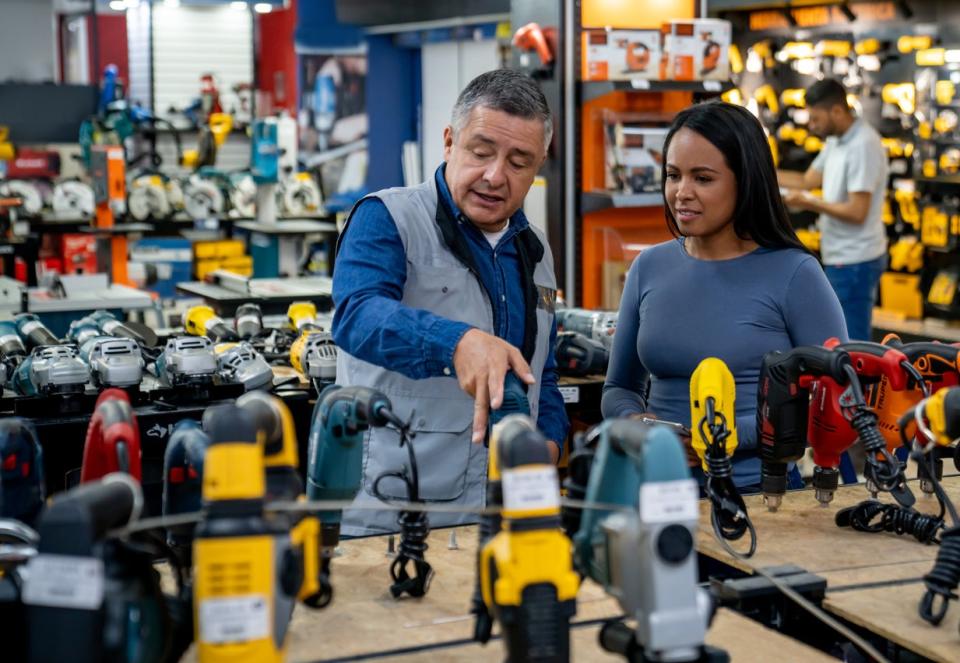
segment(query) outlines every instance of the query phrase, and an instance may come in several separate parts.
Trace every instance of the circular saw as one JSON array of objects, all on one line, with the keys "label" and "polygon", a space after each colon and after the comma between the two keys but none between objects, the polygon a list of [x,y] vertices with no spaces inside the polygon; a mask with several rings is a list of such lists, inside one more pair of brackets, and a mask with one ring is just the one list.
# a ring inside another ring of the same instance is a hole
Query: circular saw
[{"label": "circular saw", "polygon": [[64,218],[72,217],[89,218],[93,216],[95,209],[94,191],[90,185],[77,180],[68,180],[59,183],[53,188],[52,205],[54,213],[57,217]]}]

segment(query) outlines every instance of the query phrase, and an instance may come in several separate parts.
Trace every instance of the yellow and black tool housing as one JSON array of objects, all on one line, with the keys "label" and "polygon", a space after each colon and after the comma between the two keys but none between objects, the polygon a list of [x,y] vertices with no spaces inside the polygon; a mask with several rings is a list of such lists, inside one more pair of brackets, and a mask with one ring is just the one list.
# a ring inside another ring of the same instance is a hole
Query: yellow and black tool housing
[{"label": "yellow and black tool housing", "polygon": [[731,457],[739,444],[735,425],[736,407],[736,383],[730,370],[720,358],[709,357],[701,361],[690,379],[691,426],[692,446],[701,461],[703,470],[707,471],[707,447],[713,441],[705,439],[704,432],[699,425],[706,417],[710,423],[708,416],[708,400],[712,400],[712,411],[723,416],[727,423],[727,427],[730,433],[725,442],[726,456]]},{"label": "yellow and black tool housing", "polygon": [[945,387],[936,392],[925,401],[923,409],[930,430],[934,436],[934,441],[941,446],[951,446],[960,436],[960,387]]},{"label": "yellow and black tool housing", "polygon": [[576,611],[576,595],[581,581],[572,564],[573,546],[560,527],[560,494],[555,465],[551,462],[546,439],[526,416],[514,415],[506,418],[495,427],[492,434],[489,479],[500,480],[503,498],[502,529],[481,549],[479,569],[483,601],[501,624],[509,661],[569,661],[569,621]]},{"label": "yellow and black tool housing", "polygon": [[262,444],[252,417],[236,405],[222,405],[214,409],[206,427],[211,440],[205,456],[202,492],[205,515],[196,527],[194,543],[194,618],[198,660],[202,663],[236,662],[243,663],[279,662],[283,660],[285,625],[278,629],[275,601],[281,589],[275,562],[277,533],[264,516],[265,479]]},{"label": "yellow and black tool housing", "polygon": [[308,329],[320,329],[317,319],[317,309],[315,303],[308,301],[301,301],[299,302],[294,302],[289,305],[287,313],[289,326],[295,331],[302,332]]}]

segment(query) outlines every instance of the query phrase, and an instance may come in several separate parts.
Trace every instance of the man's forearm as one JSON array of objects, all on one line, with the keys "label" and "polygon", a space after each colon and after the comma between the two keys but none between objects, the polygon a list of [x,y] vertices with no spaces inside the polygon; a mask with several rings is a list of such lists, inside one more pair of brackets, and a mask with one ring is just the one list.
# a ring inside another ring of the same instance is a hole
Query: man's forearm
[{"label": "man's forearm", "polygon": [[799,171],[779,170],[777,172],[778,183],[783,187],[797,189],[806,189],[805,178],[805,174]]},{"label": "man's forearm", "polygon": [[822,214],[828,215],[849,223],[860,225],[864,223],[868,212],[862,208],[862,206],[853,201],[835,202],[827,202],[818,198],[810,197],[807,201],[805,206],[808,210]]}]

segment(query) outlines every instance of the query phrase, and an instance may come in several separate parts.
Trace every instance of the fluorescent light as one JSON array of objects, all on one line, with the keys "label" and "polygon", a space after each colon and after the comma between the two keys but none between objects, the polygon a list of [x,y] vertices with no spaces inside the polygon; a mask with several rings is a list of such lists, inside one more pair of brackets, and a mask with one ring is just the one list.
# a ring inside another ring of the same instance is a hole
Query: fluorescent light
[{"label": "fluorescent light", "polygon": [[126,7],[126,3],[122,0],[112,0],[109,3],[109,8],[114,11],[125,11]]},{"label": "fluorescent light", "polygon": [[164,6],[171,8],[176,8],[180,6],[180,0],[164,0]]},{"label": "fluorescent light", "polygon": [[242,0],[235,0],[230,3],[231,9],[236,10],[245,10],[249,7],[248,3]]},{"label": "fluorescent light", "polygon": [[272,11],[273,7],[270,3],[255,3],[254,6],[254,11],[258,13],[263,14],[269,13]]},{"label": "fluorescent light", "polygon": [[140,4],[140,0],[124,0],[124,5],[129,9],[134,9],[138,8]]}]

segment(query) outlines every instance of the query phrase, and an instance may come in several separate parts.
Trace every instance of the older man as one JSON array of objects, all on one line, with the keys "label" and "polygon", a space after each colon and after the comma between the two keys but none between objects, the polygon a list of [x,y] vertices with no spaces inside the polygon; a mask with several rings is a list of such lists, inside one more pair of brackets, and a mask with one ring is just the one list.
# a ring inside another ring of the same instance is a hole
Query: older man
[{"label": "older man", "polygon": [[[528,223],[520,207],[545,157],[552,133],[552,119],[543,94],[531,78],[512,70],[496,70],[479,75],[461,92],[444,133],[444,162],[428,181],[413,187],[387,189],[367,196],[355,206],[340,241],[334,281],[334,338],[341,351],[337,374],[339,384],[371,386],[385,392],[401,417],[412,419],[422,500],[475,508],[484,504],[487,451],[484,445],[489,410],[501,407],[506,373],[511,370],[525,383],[531,413],[558,455],[569,425],[557,384],[554,355],[556,332],[554,313],[556,284],[551,251],[542,234]],[[373,483],[384,473],[401,471],[408,459],[394,431],[379,429],[368,435],[364,452],[363,485],[356,506],[374,507]],[[349,536],[396,531],[395,513],[359,508],[346,512],[342,531]],[[406,499],[406,486],[394,477],[379,482],[378,491],[385,498]],[[475,514],[446,513],[430,515],[432,524],[445,525],[475,521]]]}]

